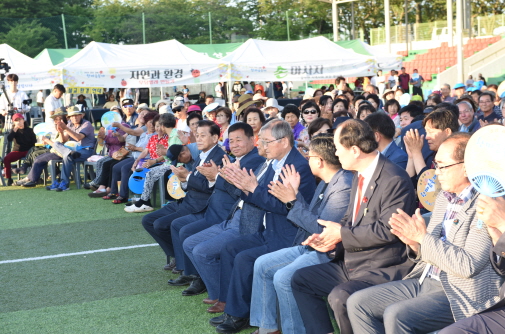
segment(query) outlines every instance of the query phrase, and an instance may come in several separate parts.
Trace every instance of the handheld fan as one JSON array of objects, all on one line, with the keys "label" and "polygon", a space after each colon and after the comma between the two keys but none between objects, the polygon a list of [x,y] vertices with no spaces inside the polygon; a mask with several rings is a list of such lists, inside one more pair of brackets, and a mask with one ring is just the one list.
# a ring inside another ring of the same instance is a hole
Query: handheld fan
[{"label": "handheld fan", "polygon": [[436,198],[441,189],[440,183],[434,169],[429,169],[422,173],[419,179],[417,187],[417,192],[419,200],[423,206],[423,207],[432,212],[434,207]]},{"label": "handheld fan", "polygon": [[505,195],[505,151],[502,146],[505,141],[505,127],[500,125],[491,125],[478,130],[471,138],[468,143],[465,153],[465,165],[468,177],[473,186],[481,193],[489,197],[499,197]]},{"label": "handheld fan", "polygon": [[114,127],[112,127],[112,123],[115,122],[121,122],[121,115],[118,113],[113,111],[109,111],[104,114],[101,118],[101,123],[103,127],[107,130],[111,130],[114,131],[117,129]]},{"label": "handheld fan", "polygon": [[33,129],[34,132],[37,137],[42,136],[46,136],[56,131],[54,125],[53,125],[49,123],[40,123],[36,125],[35,126]]},{"label": "handheld fan", "polygon": [[[495,198],[505,195],[505,151],[502,146],[505,141],[505,127],[500,125],[489,125],[480,129],[472,136],[467,145],[465,152],[465,164],[467,175],[472,185],[476,188],[478,192],[486,196]],[[483,222],[479,220],[479,227],[482,227]]]}]

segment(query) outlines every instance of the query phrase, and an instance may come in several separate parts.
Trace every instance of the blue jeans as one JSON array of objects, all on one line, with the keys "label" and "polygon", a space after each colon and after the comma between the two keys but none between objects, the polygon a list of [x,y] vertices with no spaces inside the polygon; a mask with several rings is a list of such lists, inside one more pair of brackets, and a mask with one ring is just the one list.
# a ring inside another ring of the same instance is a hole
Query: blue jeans
[{"label": "blue jeans", "polygon": [[[79,162],[86,161],[92,154],[94,150],[88,149],[82,149],[75,151],[81,154],[80,158],[74,159],[69,155],[74,152],[70,149],[66,147],[60,142],[55,142],[54,148],[60,153],[62,154],[61,180],[69,183],[70,175],[73,170],[75,162]],[[80,177],[79,175],[75,177]]]},{"label": "blue jeans", "polygon": [[[30,181],[37,182],[39,179],[44,169],[47,165],[49,161],[54,160],[59,160],[60,158],[57,154],[48,152],[47,152],[38,156],[34,161],[32,165],[32,167],[29,174],[28,173],[28,178]],[[53,182],[56,180],[52,180]]]},{"label": "blue jeans", "polygon": [[239,238],[240,234],[238,224],[240,217],[240,209],[234,215],[232,221],[225,221],[220,224],[214,225],[186,239],[183,243],[183,248],[186,254],[191,261],[203,280],[207,288],[208,294],[208,298],[213,299],[217,299],[220,291],[220,257],[221,251],[227,241]]},{"label": "blue jeans", "polygon": [[250,316],[250,325],[268,329],[278,329],[277,320],[277,299],[279,304],[279,308],[282,325],[282,332],[286,334],[290,333],[305,334],[305,329],[302,319],[291,289],[291,278],[295,271],[301,268],[322,263],[316,251],[311,251],[305,246],[294,246],[263,255],[257,259],[254,265],[253,287]]}]

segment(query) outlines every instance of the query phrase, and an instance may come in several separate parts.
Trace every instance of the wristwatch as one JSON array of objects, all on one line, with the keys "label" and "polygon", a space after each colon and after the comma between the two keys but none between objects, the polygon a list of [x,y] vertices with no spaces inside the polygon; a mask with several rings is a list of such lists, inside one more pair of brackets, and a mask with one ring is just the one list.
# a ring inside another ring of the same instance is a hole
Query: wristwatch
[{"label": "wristwatch", "polygon": [[297,201],[296,199],[291,201],[290,201],[285,204],[288,211],[292,209],[293,208],[296,201]]}]

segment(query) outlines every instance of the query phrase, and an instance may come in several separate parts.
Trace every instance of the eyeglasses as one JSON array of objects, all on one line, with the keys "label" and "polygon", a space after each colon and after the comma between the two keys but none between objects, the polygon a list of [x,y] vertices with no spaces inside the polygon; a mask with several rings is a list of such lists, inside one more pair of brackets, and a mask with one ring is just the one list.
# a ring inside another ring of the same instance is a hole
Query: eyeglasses
[{"label": "eyeglasses", "polygon": [[311,114],[317,114],[317,110],[313,109],[307,109],[303,111],[303,115],[304,114],[306,115],[310,113]]},{"label": "eyeglasses", "polygon": [[267,141],[261,140],[262,145],[264,146],[268,146],[271,143],[282,139],[285,137],[281,137],[283,138],[276,139],[269,141]]},{"label": "eyeglasses", "polygon": [[480,104],[492,103],[494,101],[488,100],[486,101],[479,101]]},{"label": "eyeglasses", "polygon": [[123,108],[129,108],[133,107],[133,105],[123,105]]},{"label": "eyeglasses", "polygon": [[437,169],[441,171],[447,168],[464,163],[464,161],[463,161],[461,162],[460,162],[444,166],[440,166],[437,162],[433,162],[433,164],[436,170]]}]

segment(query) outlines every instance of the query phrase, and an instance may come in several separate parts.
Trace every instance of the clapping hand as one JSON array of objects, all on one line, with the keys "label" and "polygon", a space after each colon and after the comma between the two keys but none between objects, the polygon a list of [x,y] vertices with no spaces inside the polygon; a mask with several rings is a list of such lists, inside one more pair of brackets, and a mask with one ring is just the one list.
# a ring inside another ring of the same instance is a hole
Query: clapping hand
[{"label": "clapping hand", "polygon": [[159,156],[166,156],[167,152],[168,149],[164,146],[163,145],[158,143],[157,145],[156,143],[156,152],[158,155]]},{"label": "clapping hand", "polygon": [[296,199],[296,195],[294,190],[290,183],[282,183],[279,181],[272,181],[268,186],[269,190],[267,191],[274,196],[282,202],[285,203],[292,201]]},{"label": "clapping hand", "polygon": [[200,166],[196,167],[196,170],[200,173],[206,177],[209,182],[214,182],[219,171],[218,167],[213,160],[210,160],[210,163],[207,163],[202,166]]},{"label": "clapping hand", "polygon": [[257,186],[258,186],[258,182],[254,173],[251,169],[249,172],[244,168],[242,169],[235,167],[237,166],[230,165],[229,168],[223,169],[223,173],[226,175],[227,180],[245,193],[253,193]]},{"label": "clapping hand", "polygon": [[186,182],[187,178],[190,173],[186,168],[182,166],[178,167],[174,166],[170,166],[171,169],[174,174],[178,177],[181,182]]},{"label": "clapping hand", "polygon": [[189,143],[190,134],[187,132],[183,132],[185,131],[178,130],[177,133],[179,139],[182,143],[184,145],[188,143]]},{"label": "clapping hand", "polygon": [[424,143],[424,135],[419,135],[419,133],[417,129],[409,129],[411,130],[407,131],[403,139],[408,153],[411,158],[413,154],[420,153],[423,147]]},{"label": "clapping hand", "polygon": [[294,166],[295,165],[286,165],[282,167],[282,172],[280,176],[283,183],[286,184],[290,184],[296,195],[298,193],[298,189],[300,184],[300,175],[296,170]]},{"label": "clapping hand", "polygon": [[318,219],[318,223],[324,227],[324,231],[320,234],[314,234],[308,237],[301,245],[307,245],[313,248],[318,251],[322,252],[326,252],[330,251],[334,249],[338,243],[342,241],[341,234],[341,228],[342,226],[338,223]]},{"label": "clapping hand", "polygon": [[222,160],[223,164],[223,166],[221,167],[219,167],[219,172],[221,177],[228,182],[228,183],[233,184],[227,177],[225,171],[228,168],[235,168],[240,169],[240,162],[238,159],[234,162],[231,162],[228,156],[226,155],[224,155]]},{"label": "clapping hand", "polygon": [[421,243],[423,239],[426,234],[426,225],[425,221],[420,212],[420,209],[418,208],[413,216],[411,217],[401,209],[397,209],[398,214],[393,213],[389,221],[391,228],[391,233],[395,235],[404,243],[417,252]]}]

